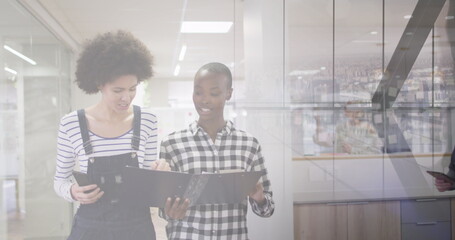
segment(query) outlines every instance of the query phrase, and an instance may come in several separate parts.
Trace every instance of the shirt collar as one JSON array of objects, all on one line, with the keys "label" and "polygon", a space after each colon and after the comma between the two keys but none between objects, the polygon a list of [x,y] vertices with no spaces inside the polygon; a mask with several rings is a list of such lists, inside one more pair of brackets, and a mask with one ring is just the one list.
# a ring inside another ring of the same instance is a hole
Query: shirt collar
[{"label": "shirt collar", "polygon": [[[235,129],[234,125],[232,121],[228,120],[226,123],[226,124],[222,129],[221,131],[222,135],[230,135]],[[195,136],[198,132],[204,130],[198,125],[197,121],[194,121],[194,122],[190,124],[189,128],[193,136]]]}]

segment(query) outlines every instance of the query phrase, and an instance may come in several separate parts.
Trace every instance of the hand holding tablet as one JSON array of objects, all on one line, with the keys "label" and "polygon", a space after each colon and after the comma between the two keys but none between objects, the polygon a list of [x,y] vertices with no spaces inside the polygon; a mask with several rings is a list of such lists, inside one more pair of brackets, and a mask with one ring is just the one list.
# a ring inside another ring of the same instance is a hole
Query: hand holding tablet
[{"label": "hand holding tablet", "polygon": [[454,179],[443,173],[434,171],[427,171],[427,173],[431,175],[437,179],[440,179],[445,181],[448,182],[453,183],[451,184],[455,183],[455,179]]},{"label": "hand holding tablet", "polygon": [[432,171],[428,171],[426,172],[434,177],[435,177],[435,185],[439,192],[444,192],[449,190],[453,190],[454,185],[455,183],[455,179],[454,179],[443,173],[439,172]]}]

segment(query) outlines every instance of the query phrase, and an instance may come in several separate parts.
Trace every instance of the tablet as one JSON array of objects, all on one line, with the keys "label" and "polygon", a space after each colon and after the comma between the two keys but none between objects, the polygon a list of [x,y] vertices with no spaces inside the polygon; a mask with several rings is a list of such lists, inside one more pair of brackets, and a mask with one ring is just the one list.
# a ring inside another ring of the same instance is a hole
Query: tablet
[{"label": "tablet", "polygon": [[76,171],[74,169],[73,174],[73,175],[77,182],[79,186],[86,186],[91,184],[91,183],[87,174],[82,172]]},{"label": "tablet", "polygon": [[427,171],[427,173],[438,179],[441,179],[451,183],[455,183],[455,179],[454,179],[443,173],[434,171]]}]

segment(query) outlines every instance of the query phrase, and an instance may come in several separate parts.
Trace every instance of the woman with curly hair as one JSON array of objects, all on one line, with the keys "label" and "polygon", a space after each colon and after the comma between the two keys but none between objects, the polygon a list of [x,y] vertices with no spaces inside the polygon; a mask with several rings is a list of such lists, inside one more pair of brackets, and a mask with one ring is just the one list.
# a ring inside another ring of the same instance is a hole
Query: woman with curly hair
[{"label": "woman with curly hair", "polygon": [[[58,135],[56,170],[54,178],[54,187],[57,194],[68,201],[81,203],[74,218],[69,240],[94,239],[98,240],[117,239],[144,240],[155,239],[155,233],[150,214],[149,208],[141,206],[127,208],[120,204],[118,191],[121,183],[121,169],[128,165],[148,169],[169,170],[169,165],[164,161],[157,161],[157,121],[155,115],[132,105],[138,84],[152,76],[152,56],[144,44],[129,33],[124,31],[103,33],[87,42],[77,62],[76,81],[80,89],[88,94],[101,93],[101,99],[93,105],[83,109],[69,113],[61,119]],[[72,180],[73,169],[85,173],[91,184],[82,187]]]}]

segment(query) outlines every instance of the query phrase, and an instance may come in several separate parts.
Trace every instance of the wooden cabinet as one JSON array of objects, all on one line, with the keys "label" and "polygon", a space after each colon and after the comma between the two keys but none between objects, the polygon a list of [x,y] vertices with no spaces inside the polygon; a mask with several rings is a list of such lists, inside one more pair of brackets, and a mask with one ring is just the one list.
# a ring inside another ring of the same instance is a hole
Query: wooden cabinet
[{"label": "wooden cabinet", "polygon": [[306,204],[294,206],[294,238],[297,240],[358,240],[399,240],[401,235],[400,228],[400,201],[384,201],[382,202],[342,203],[340,204]]},{"label": "wooden cabinet", "polygon": [[303,204],[303,205],[294,205],[294,239],[299,240],[347,240],[347,209],[346,204]]},{"label": "wooden cabinet", "polygon": [[347,220],[348,224],[348,230],[349,240],[399,240],[401,235],[400,228],[400,201],[384,201],[382,202],[354,203],[348,205],[348,216]]}]

